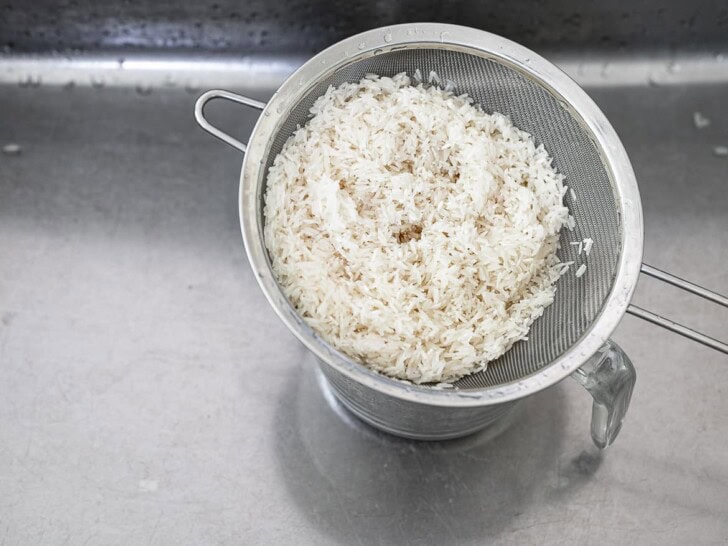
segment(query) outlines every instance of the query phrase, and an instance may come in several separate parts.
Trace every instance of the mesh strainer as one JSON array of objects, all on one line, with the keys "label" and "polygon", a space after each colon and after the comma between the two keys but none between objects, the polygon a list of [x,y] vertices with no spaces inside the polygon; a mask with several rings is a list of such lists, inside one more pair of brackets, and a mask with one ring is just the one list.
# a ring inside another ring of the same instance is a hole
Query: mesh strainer
[{"label": "mesh strainer", "polygon": [[[470,28],[437,24],[410,24],[370,31],[340,42],[314,57],[289,78],[266,104],[224,91],[207,91],[196,103],[196,117],[202,127],[246,154],[241,174],[240,197],[241,226],[249,259],[267,299],[294,334],[320,358],[322,370],[337,397],[355,414],[381,429],[406,437],[436,439],[460,436],[485,427],[506,414],[517,400],[573,375],[595,396],[591,433],[598,446],[609,445],[618,432],[635,383],[635,370],[620,348],[607,339],[627,310],[728,353],[724,344],[629,304],[641,270],[725,305],[728,299],[641,264],[643,237],[641,205],[636,180],[623,146],[608,121],[585,93],[559,69],[532,52],[501,37]],[[370,72],[388,77],[404,71],[412,76],[417,69],[426,76],[433,70],[441,79],[453,82],[457,93],[467,93],[488,112],[501,112],[543,144],[575,193],[567,193],[566,202],[576,220],[576,229],[562,231],[560,259],[587,265],[587,273],[579,278],[569,272],[559,280],[555,301],[533,325],[527,342],[520,342],[484,371],[462,379],[446,390],[408,384],[378,375],[329,346],[301,320],[277,286],[263,240],[263,200],[267,170],[296,126],[305,124],[312,104],[331,85],[357,81]],[[203,114],[204,104],[213,98],[224,98],[264,110],[246,146],[208,123]],[[594,248],[588,256],[570,242],[592,238]]]}]

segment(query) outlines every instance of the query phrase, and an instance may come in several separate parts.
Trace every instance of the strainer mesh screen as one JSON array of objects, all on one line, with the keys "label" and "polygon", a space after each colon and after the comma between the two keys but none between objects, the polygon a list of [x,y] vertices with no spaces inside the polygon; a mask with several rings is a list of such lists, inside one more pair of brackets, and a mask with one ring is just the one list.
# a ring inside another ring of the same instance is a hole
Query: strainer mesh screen
[{"label": "strainer mesh screen", "polygon": [[[369,72],[388,77],[404,71],[412,76],[418,68],[426,79],[432,70],[443,80],[448,79],[455,83],[455,93],[468,93],[486,112],[499,112],[510,117],[516,126],[532,134],[538,144],[543,144],[551,157],[557,170],[565,175],[567,184],[576,193],[576,201],[568,191],[565,200],[576,221],[576,229],[562,231],[560,257],[562,261],[574,261],[572,268],[558,282],[555,301],[532,326],[528,341],[517,342],[502,358],[489,364],[487,370],[462,379],[455,384],[462,389],[477,389],[518,381],[536,372],[562,354],[582,336],[597,317],[613,282],[620,252],[621,228],[612,185],[597,148],[587,132],[558,99],[535,81],[495,60],[472,54],[445,49],[411,48],[381,54],[352,62],[306,91],[298,100],[280,126],[266,156],[265,176],[274,159],[297,126],[305,124],[312,104],[329,86],[358,81]],[[570,242],[588,238],[595,242],[588,257]],[[587,272],[579,279],[573,274],[581,263],[587,264]],[[265,192],[265,183],[258,186]]]}]

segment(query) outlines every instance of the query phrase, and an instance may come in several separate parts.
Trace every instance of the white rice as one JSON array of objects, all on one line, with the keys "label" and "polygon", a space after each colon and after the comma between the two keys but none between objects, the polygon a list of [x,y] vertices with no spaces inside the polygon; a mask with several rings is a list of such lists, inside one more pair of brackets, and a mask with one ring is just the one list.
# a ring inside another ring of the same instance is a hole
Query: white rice
[{"label": "white rice", "polygon": [[457,96],[436,87],[414,86],[405,73],[389,78],[370,75],[361,81],[330,88],[311,108],[312,119],[291,136],[269,170],[265,200],[265,239],[280,286],[300,314],[327,342],[379,372],[418,383],[451,381],[480,370],[528,334],[530,325],[554,299],[555,284],[563,268],[556,255],[561,227],[574,225],[562,200],[566,190],[546,151],[501,114],[484,114],[467,95]]},{"label": "white rice", "polygon": [[567,261],[569,262],[563,262],[558,264],[559,270],[559,276],[563,275],[564,274],[569,270],[570,266],[574,264],[576,262],[572,261]]},{"label": "white rice", "polygon": [[580,277],[585,273],[587,269],[587,265],[585,264],[581,264],[575,273],[575,277],[579,278]]},{"label": "white rice", "polygon": [[583,241],[584,247],[584,251],[587,257],[588,257],[590,253],[594,243],[593,239],[589,238],[585,238]]}]

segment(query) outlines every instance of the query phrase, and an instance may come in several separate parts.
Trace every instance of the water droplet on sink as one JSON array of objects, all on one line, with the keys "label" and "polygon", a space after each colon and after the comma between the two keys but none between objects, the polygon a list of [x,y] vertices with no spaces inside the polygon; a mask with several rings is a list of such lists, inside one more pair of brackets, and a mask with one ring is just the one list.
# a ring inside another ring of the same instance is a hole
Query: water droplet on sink
[{"label": "water droplet on sink", "polygon": [[365,42],[360,42],[358,46],[358,49],[362,50],[362,48],[363,50],[366,46]]},{"label": "water droplet on sink", "polygon": [[711,125],[711,120],[700,112],[697,111],[693,113],[693,123],[696,129],[703,129]]},{"label": "water droplet on sink", "polygon": [[417,31],[417,29],[415,28],[411,28],[407,30],[407,34],[411,36],[415,34]]},{"label": "water droplet on sink", "polygon": [[388,43],[392,41],[393,38],[391,32],[387,32],[384,36],[384,41]]},{"label": "water droplet on sink", "polygon": [[40,86],[42,82],[42,80],[40,76],[27,75],[25,78],[21,79],[18,83],[20,87],[24,87],[36,88]]},{"label": "water droplet on sink", "polygon": [[449,35],[449,32],[444,31],[440,33],[440,42],[444,42]]},{"label": "water droplet on sink", "polygon": [[718,157],[728,157],[728,146],[715,146],[713,149],[713,154]]},{"label": "water droplet on sink", "polygon": [[9,143],[3,146],[2,150],[5,155],[9,155],[14,156],[22,154],[22,147],[15,143]]}]

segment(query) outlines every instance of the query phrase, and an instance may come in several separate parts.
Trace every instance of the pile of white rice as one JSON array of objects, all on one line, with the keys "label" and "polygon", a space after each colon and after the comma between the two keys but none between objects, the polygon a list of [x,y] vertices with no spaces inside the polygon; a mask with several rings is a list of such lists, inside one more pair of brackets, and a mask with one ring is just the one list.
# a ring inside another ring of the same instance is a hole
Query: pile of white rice
[{"label": "pile of white rice", "polygon": [[280,286],[303,318],[333,346],[383,374],[420,383],[450,381],[480,370],[528,335],[530,325],[554,299],[554,284],[563,270],[556,255],[560,228],[574,223],[562,201],[566,188],[545,150],[502,115],[485,113],[466,95],[456,96],[439,88],[413,84],[404,72],[392,78],[369,75],[360,82],[331,87],[311,108],[312,119],[291,136],[269,170],[265,203],[265,239]]}]

